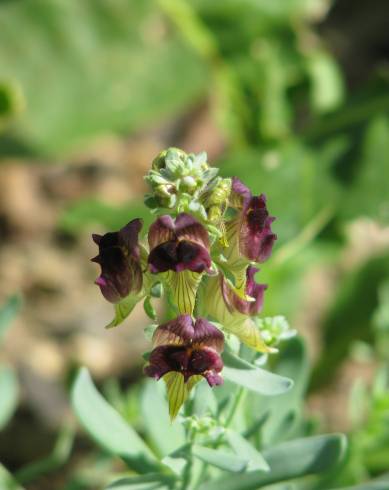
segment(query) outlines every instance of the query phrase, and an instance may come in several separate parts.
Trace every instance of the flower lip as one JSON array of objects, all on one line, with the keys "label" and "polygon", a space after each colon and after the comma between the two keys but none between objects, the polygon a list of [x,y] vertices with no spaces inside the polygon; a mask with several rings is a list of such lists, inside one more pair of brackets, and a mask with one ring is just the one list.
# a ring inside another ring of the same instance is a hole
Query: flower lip
[{"label": "flower lip", "polygon": [[150,252],[148,260],[151,273],[165,272],[169,270],[177,272],[188,270],[199,273],[211,270],[211,260],[209,252],[209,240],[207,231],[196,219],[184,212],[177,216],[175,221],[168,215],[162,216],[157,219],[150,228],[148,237],[150,248]]},{"label": "flower lip", "polygon": [[109,232],[104,235],[92,234],[93,241],[99,246],[99,254],[91,260],[99,264],[102,270],[100,275],[95,282],[100,288],[102,293],[107,300],[113,303],[117,303],[130,294],[130,292],[139,292],[142,286],[142,272],[140,264],[140,254],[138,240],[138,236],[142,226],[142,221],[139,219],[135,219],[117,232]]},{"label": "flower lip", "polygon": [[223,381],[219,373],[220,373],[223,367],[223,363],[218,353],[211,348],[207,347],[194,348],[183,345],[163,345],[155,348],[152,352],[149,359],[149,364],[144,368],[145,374],[156,379],[159,379],[169,372],[174,371],[183,374],[186,383],[191,376],[201,375],[207,380],[210,386],[221,384]]}]

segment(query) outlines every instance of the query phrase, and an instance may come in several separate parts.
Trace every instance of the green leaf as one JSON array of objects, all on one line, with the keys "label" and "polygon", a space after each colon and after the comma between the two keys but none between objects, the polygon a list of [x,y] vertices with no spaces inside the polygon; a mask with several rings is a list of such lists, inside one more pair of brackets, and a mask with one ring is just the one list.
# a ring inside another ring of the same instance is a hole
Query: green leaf
[{"label": "green leaf", "polygon": [[11,325],[12,322],[18,313],[21,307],[21,299],[19,295],[15,295],[10,297],[6,303],[0,308],[0,341],[1,341],[6,331]]},{"label": "green leaf", "polygon": [[131,294],[126,298],[119,302],[114,305],[115,315],[113,319],[105,328],[110,329],[116,327],[122,323],[131,313],[137,304],[142,298],[142,294],[140,293],[138,294]]},{"label": "green leaf", "polygon": [[226,438],[230,446],[234,451],[236,455],[243,459],[247,459],[248,463],[246,471],[264,471],[266,472],[270,470],[270,468],[268,464],[260,452],[249,442],[240,434],[230,429],[226,430]]},{"label": "green leaf", "polygon": [[4,467],[0,462],[0,489],[3,490],[23,490],[23,489],[7,470]]},{"label": "green leaf", "polygon": [[260,368],[255,367],[249,363],[228,352],[224,352],[223,355],[224,368],[222,374],[225,379],[255,392],[269,396],[281,394],[289,390],[293,385],[293,381],[285,377],[280,376]]},{"label": "green leaf", "polygon": [[151,475],[138,476],[120,479],[115,482],[111,483],[105,490],[166,490],[170,489],[172,484],[174,480],[172,478],[162,474],[149,474]]},{"label": "green leaf", "polygon": [[0,366],[0,431],[7,424],[17,406],[19,392],[17,379],[13,369],[4,366]]},{"label": "green leaf", "polygon": [[156,311],[151,302],[151,297],[149,296],[147,296],[144,301],[143,305],[145,313],[147,314],[150,319],[155,320],[157,319],[157,315]]},{"label": "green leaf", "polygon": [[71,400],[73,408],[78,419],[83,427],[96,442],[100,446],[111,453],[120,457],[127,463],[129,467],[141,473],[153,470],[159,467],[157,460],[150,450],[139,436],[108,403],[95,388],[89,373],[86,368],[82,368],[74,382],[71,393]]},{"label": "green leaf", "polygon": [[346,444],[346,440],[343,435],[331,434],[289,441],[267,450],[262,454],[270,467],[270,472],[268,473],[257,471],[250,472],[239,475],[231,475],[227,478],[223,478],[201,485],[199,490],[255,490],[259,487],[291,479],[324,472],[338,464],[344,456]]},{"label": "green leaf", "polygon": [[45,458],[31,463],[19,469],[16,473],[16,477],[21,483],[26,484],[44,475],[45,476],[49,473],[60,469],[68,460],[73,446],[74,436],[74,429],[65,425],[61,430],[51,454]]},{"label": "green leaf", "polygon": [[249,462],[249,459],[239,458],[233,454],[224,452],[218,449],[213,449],[206,447],[198,445],[192,445],[192,454],[198,458],[202,461],[206,463],[214,466],[225,471],[234,472],[240,472],[244,470],[247,466]]},{"label": "green leaf", "polygon": [[[26,109],[18,119],[16,128],[29,145],[43,152],[63,155],[64,151],[69,150],[92,138],[115,131],[138,131],[150,124],[155,125],[164,118],[174,116],[207,90],[206,67],[197,55],[183,43],[174,29],[168,29],[156,3],[150,0],[140,2],[124,0],[109,2],[102,0],[87,0],[80,2],[61,0],[26,0],[22,2],[0,2],[0,55],[3,77],[19,81],[26,99]],[[29,43],[21,43],[16,33],[22,31]],[[37,71],[46,75],[40,79],[30,74]],[[171,76],[176,73],[180,66],[180,76]]]},{"label": "green leaf", "polygon": [[163,388],[163,384],[155,382],[154,380],[147,380],[144,384],[141,396],[141,406],[143,418],[145,422],[144,428],[148,437],[152,444],[162,457],[169,454],[184,444],[185,440],[185,432],[183,426],[178,421],[170,422],[167,409],[167,404]]},{"label": "green leaf", "polygon": [[323,51],[315,51],[308,56],[307,63],[308,74],[311,80],[311,88],[310,97],[313,108],[318,112],[325,112],[336,109],[342,102],[344,98],[344,86],[341,72],[335,60],[327,53]]},{"label": "green leaf", "polygon": [[389,486],[389,482],[387,481],[378,481],[380,480],[376,481],[367,482],[363,484],[355,486],[349,487],[345,487],[334,489],[335,490],[388,490]]}]

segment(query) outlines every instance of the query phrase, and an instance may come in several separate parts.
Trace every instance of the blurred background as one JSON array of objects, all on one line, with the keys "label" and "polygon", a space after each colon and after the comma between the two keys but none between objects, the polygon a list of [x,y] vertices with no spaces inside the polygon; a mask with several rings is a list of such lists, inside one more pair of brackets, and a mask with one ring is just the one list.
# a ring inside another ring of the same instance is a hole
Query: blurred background
[{"label": "blurred background", "polygon": [[[85,364],[113,403],[121,389],[126,390],[126,415],[136,418],[135,400],[142,371],[142,352],[148,347],[142,332],[148,321],[141,304],[123,326],[107,332],[103,326],[111,320],[112,310],[93,282],[99,270],[88,260],[97,253],[89,235],[117,229],[138,215],[148,222],[152,219],[141,202],[146,189],[143,177],[156,153],[171,145],[192,152],[206,151],[210,160],[226,176],[237,175],[255,191],[266,193],[279,239],[272,258],[261,268],[260,279],[268,284],[263,315],[283,314],[307,342],[312,371],[306,409],[322,430],[347,430],[367,454],[377,449],[378,457],[360,462],[362,474],[372,474],[388,467],[389,397],[387,390],[358,418],[362,406],[352,396],[375,383],[380,366],[388,360],[389,302],[389,67],[388,2],[384,0],[227,0],[221,2],[205,0],[0,0],[0,306],[1,368],[8,377],[0,396],[4,414],[0,411],[0,461],[11,470],[23,472],[26,489],[88,489],[88,462],[97,460],[90,443],[79,434],[69,457],[64,423],[71,419],[66,386],[76,367]],[[24,466],[49,455],[57,439],[57,453],[26,471]],[[12,316],[12,328],[5,331]]]}]

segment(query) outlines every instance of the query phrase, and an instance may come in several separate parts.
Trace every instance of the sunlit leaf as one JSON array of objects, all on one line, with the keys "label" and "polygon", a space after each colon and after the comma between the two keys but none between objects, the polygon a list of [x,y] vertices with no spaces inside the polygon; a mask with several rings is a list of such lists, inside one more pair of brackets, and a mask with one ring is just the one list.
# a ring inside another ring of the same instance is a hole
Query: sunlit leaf
[{"label": "sunlit leaf", "polygon": [[23,490],[23,489],[19,484],[5,468],[0,462],[0,486],[1,490]]}]

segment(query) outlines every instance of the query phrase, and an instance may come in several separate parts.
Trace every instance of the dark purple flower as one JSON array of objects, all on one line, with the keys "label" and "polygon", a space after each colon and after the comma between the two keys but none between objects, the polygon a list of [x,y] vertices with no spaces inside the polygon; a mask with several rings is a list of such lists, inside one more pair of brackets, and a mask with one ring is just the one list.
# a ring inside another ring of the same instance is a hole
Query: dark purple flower
[{"label": "dark purple flower", "polygon": [[272,248],[277,236],[271,231],[271,224],[276,218],[269,216],[266,206],[266,198],[264,194],[257,196],[253,196],[250,190],[238,179],[234,177],[232,182],[231,205],[239,210],[238,217],[226,224],[232,234],[237,233],[239,253],[251,261],[259,262],[263,262],[267,260],[271,254]]},{"label": "dark purple flower", "polygon": [[191,315],[180,315],[175,319],[158,327],[154,334],[153,339],[154,348],[149,359],[149,363],[145,369],[146,375],[159,379],[169,372],[173,371],[183,374],[186,383],[191,376],[200,375],[207,379],[210,386],[221,384],[223,381],[220,375],[223,365],[220,355],[224,345],[224,338],[223,333],[204,318],[198,318],[194,323]]},{"label": "dark purple flower", "polygon": [[246,281],[245,294],[253,299],[252,301],[245,300],[236,294],[232,288],[228,284],[224,277],[221,275],[221,287],[223,298],[228,309],[232,313],[238,311],[243,314],[251,316],[258,314],[261,310],[263,305],[264,293],[268,285],[255,283],[254,275],[260,270],[252,266],[248,266],[246,273]]},{"label": "dark purple flower", "polygon": [[96,263],[100,264],[102,272],[95,282],[100,288],[102,293],[107,300],[113,303],[118,303],[132,292],[139,292],[142,287],[142,273],[140,261],[140,255],[138,239],[139,233],[142,227],[142,221],[139,219],[134,219],[123,228],[117,232],[109,232],[102,236],[95,234],[92,235],[93,240],[99,247],[99,254],[91,260]]},{"label": "dark purple flower", "polygon": [[151,272],[156,273],[165,272],[169,270],[180,272],[187,270],[194,272],[200,273],[210,269],[211,265],[211,259],[209,253],[209,240],[207,231],[196,219],[186,213],[180,213],[174,221],[170,216],[166,215],[160,217],[151,225],[148,236],[150,248],[150,252],[148,260]]}]

